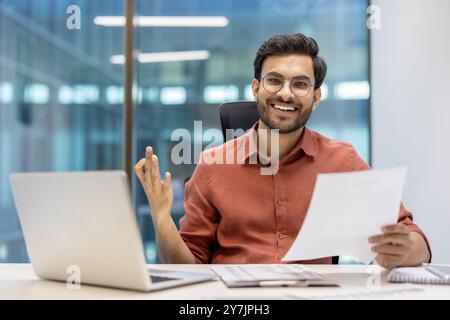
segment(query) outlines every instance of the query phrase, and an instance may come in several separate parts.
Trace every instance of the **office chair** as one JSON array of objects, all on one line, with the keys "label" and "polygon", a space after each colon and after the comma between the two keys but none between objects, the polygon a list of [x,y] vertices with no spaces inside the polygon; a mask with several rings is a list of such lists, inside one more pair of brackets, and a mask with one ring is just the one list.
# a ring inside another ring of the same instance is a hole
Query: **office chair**
[{"label": "office chair", "polygon": [[[224,141],[227,142],[226,131],[228,129],[242,129],[246,132],[258,120],[259,116],[257,110],[256,103],[253,101],[240,101],[236,102],[231,102],[225,103],[219,106],[220,119]],[[185,184],[190,180],[190,176],[185,178]],[[236,138],[234,137],[228,137],[231,138]]]},{"label": "office chair", "polygon": [[[231,102],[225,103],[219,106],[220,119],[224,141],[227,141],[226,130],[229,129],[242,129],[245,131],[251,128],[251,127],[259,118],[256,103],[255,101],[240,101],[236,102]],[[332,264],[339,264],[339,256],[332,256]],[[233,138],[232,136],[227,138]]]},{"label": "office chair", "polygon": [[[227,141],[226,132],[227,129],[242,129],[245,131],[251,128],[254,123],[257,122],[259,117],[255,101],[240,101],[236,102],[231,102],[225,103],[219,106],[220,119],[224,141]],[[230,138],[235,138],[233,137],[227,137]]]}]

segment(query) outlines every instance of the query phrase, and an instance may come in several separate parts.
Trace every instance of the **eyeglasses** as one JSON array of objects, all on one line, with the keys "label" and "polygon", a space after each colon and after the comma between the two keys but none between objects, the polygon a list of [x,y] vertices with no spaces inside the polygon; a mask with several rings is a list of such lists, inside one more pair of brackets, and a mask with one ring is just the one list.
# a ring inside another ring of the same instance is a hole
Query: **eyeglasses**
[{"label": "eyeglasses", "polygon": [[286,81],[290,83],[290,90],[296,97],[300,98],[306,96],[310,91],[314,84],[311,84],[308,80],[304,79],[294,79],[290,81],[274,75],[267,75],[261,78],[263,87],[267,92],[272,93],[276,93],[282,89]]}]

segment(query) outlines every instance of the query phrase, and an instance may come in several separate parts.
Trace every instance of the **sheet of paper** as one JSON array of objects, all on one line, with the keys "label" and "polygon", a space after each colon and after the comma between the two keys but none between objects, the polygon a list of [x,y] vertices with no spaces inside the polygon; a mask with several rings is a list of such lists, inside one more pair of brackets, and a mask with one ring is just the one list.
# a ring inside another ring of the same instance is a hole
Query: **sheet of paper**
[{"label": "sheet of paper", "polygon": [[404,183],[407,171],[406,167],[378,170],[370,170],[346,173],[334,173],[318,175],[309,208],[303,224],[295,240],[283,260],[305,260],[338,255],[348,255],[360,259],[363,263],[368,263],[374,259],[375,254],[371,252],[371,245],[367,242],[370,236],[380,234],[382,225],[394,224],[397,222]]}]

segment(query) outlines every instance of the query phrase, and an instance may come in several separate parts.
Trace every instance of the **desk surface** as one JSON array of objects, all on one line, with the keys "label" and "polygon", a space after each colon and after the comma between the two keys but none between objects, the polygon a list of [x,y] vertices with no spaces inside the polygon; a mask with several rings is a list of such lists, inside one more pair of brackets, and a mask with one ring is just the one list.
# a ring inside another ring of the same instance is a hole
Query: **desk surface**
[{"label": "desk surface", "polygon": [[[0,299],[175,299],[198,299],[202,300],[221,299],[316,299],[431,299],[450,299],[450,286],[434,285],[396,284],[386,282],[387,271],[378,266],[350,265],[307,265],[312,270],[324,274],[340,283],[340,288],[239,288],[229,289],[218,279],[202,283],[147,293],[97,287],[82,284],[80,289],[67,289],[66,283],[42,280],[36,277],[33,272],[30,264],[0,264]],[[170,270],[192,271],[213,273],[208,265],[149,265],[149,267]]]}]

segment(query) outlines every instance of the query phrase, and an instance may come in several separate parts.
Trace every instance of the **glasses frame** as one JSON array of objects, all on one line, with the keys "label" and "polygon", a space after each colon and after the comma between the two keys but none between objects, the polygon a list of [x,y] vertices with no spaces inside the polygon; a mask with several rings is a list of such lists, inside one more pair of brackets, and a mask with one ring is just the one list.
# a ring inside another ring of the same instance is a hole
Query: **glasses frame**
[{"label": "glasses frame", "polygon": [[[292,87],[292,80],[282,79],[282,83],[279,89],[273,92],[265,88],[264,83],[264,79],[269,76],[272,76],[270,75],[266,75],[262,77],[261,78],[260,82],[262,83],[262,86],[264,89],[266,91],[273,94],[277,93],[281,90],[283,89],[284,85],[285,82],[289,82],[289,88],[291,92],[295,97],[300,98],[307,96],[311,91],[311,87],[314,87],[315,84],[310,84],[307,93],[301,96],[298,95],[293,92]],[[305,81],[309,82],[308,80],[304,79]],[[292,79],[295,80],[297,79]]]}]

